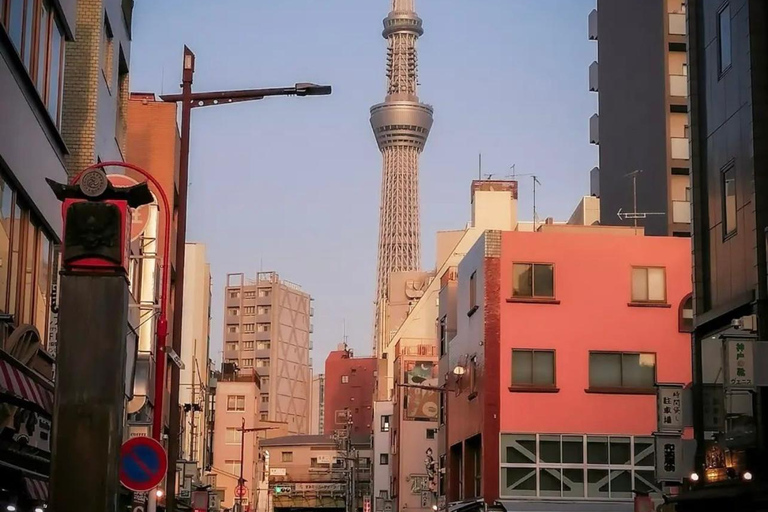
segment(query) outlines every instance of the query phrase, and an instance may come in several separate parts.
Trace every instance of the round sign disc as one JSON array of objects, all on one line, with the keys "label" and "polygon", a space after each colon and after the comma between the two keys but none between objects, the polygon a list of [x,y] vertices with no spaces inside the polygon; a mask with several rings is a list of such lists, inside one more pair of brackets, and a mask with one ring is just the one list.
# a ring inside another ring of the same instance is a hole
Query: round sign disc
[{"label": "round sign disc", "polygon": [[82,175],[79,181],[79,186],[81,190],[86,196],[94,198],[100,196],[106,191],[108,184],[108,180],[104,172],[100,169],[91,169]]},{"label": "round sign disc", "polygon": [[155,439],[148,437],[135,437],[125,442],[121,447],[120,462],[120,480],[123,485],[130,490],[138,492],[149,491],[161,483],[167,472],[168,466],[167,455],[164,447]]}]

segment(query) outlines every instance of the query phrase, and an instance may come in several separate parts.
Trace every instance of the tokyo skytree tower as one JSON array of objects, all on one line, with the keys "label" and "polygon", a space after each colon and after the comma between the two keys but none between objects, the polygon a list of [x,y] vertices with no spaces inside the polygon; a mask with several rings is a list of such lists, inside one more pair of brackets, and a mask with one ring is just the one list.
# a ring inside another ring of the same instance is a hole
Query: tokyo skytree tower
[{"label": "tokyo skytree tower", "polygon": [[414,12],[414,0],[392,0],[392,10],[384,20],[383,36],[387,41],[387,93],[384,102],[372,107],[370,122],[383,158],[378,254],[376,303],[374,333],[376,355],[382,354],[389,338],[385,321],[383,307],[387,297],[390,272],[420,270],[420,234],[418,176],[419,156],[423,149],[433,122],[433,108],[420,102],[417,95],[417,38],[423,34],[422,21]]}]

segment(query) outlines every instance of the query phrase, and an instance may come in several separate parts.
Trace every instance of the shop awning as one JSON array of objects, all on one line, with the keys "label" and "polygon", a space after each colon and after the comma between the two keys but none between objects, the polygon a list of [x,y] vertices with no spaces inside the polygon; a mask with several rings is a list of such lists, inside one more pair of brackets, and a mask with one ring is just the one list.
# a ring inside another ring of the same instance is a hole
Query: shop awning
[{"label": "shop awning", "polygon": [[48,482],[41,480],[30,478],[25,478],[26,485],[28,494],[31,499],[35,501],[46,502],[48,501]]},{"label": "shop awning", "polygon": [[500,500],[500,502],[507,512],[634,512],[634,503],[631,501],[598,501],[576,500]]},{"label": "shop awning", "polygon": [[448,503],[448,512],[470,512],[484,509],[484,502],[482,498],[475,499]]},{"label": "shop awning", "polygon": [[16,398],[35,405],[50,416],[53,409],[53,389],[52,385],[3,351],[0,351],[0,393],[4,393]]}]

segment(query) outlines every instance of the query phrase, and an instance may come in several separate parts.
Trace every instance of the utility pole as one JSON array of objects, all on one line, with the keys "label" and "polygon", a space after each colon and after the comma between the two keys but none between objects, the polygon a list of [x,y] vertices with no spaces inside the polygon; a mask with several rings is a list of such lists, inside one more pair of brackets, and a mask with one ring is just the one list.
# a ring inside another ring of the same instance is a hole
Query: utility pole
[{"label": "utility pole", "polygon": [[[260,100],[269,96],[284,96],[289,95],[304,96],[327,95],[331,94],[331,86],[323,86],[310,83],[298,83],[291,87],[220,91],[197,93],[192,91],[193,79],[195,68],[195,55],[185,44],[183,56],[182,89],[181,94],[162,95],[161,99],[166,102],[181,103],[181,113],[178,196],[178,204],[175,272],[176,270],[172,347],[177,354],[181,354],[181,345],[186,232],[189,171],[191,109],[200,107],[229,104],[246,101]],[[169,425],[170,431],[168,449],[170,463],[166,481],[167,488],[171,489],[175,488],[175,462],[178,457],[180,420],[178,404],[179,384],[179,368],[172,365]],[[175,512],[175,493],[169,492],[166,498],[167,510]],[[157,369],[156,386],[163,386],[162,370]],[[164,368],[166,361],[158,359],[158,367]]]},{"label": "utility pole", "polygon": [[[243,512],[243,499],[245,496],[244,461],[244,448],[245,444],[244,442],[246,433],[264,431],[270,430],[279,428],[276,426],[268,426],[248,428],[245,427],[245,419],[243,416],[240,431],[241,435],[240,446],[240,469],[238,483],[238,490],[236,491],[237,503],[238,507],[237,512]],[[255,479],[253,479],[252,485],[255,485]]]}]

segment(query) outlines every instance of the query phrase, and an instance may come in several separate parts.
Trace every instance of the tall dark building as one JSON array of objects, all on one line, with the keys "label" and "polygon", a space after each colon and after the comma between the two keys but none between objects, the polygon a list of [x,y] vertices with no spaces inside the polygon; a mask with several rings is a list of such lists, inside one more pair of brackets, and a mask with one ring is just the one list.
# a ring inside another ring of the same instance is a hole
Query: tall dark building
[{"label": "tall dark building", "polygon": [[697,444],[696,465],[688,483],[690,489],[678,498],[677,511],[732,510],[742,512],[768,509],[768,417],[766,405],[768,377],[766,353],[760,340],[768,340],[766,233],[768,225],[768,3],[764,0],[690,0],[688,10],[692,170],[694,281],[694,401],[694,427]]},{"label": "tall dark building", "polygon": [[[689,126],[687,108],[687,78],[685,0],[597,0],[597,8],[589,15],[589,38],[598,41],[598,60],[589,67],[589,89],[598,93],[598,112],[590,120],[590,142],[599,146],[599,168],[593,169],[591,176],[592,194],[601,196],[601,225],[633,225],[634,220],[625,216],[634,212],[648,215],[637,220],[638,225],[644,227],[647,234],[685,236],[690,234]],[[633,189],[633,171],[641,171],[636,178],[636,210]]]}]

